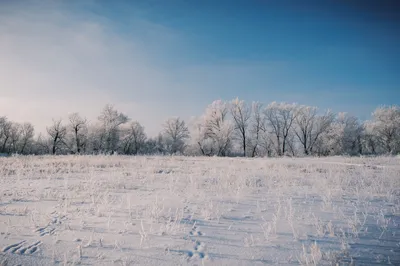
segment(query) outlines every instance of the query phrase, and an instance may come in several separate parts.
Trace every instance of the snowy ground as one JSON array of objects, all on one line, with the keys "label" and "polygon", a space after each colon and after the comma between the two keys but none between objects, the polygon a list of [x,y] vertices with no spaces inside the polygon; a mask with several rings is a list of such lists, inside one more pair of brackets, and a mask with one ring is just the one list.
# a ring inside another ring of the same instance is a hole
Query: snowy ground
[{"label": "snowy ground", "polygon": [[163,157],[87,156],[79,157],[24,157],[0,158],[0,265],[74,265],[261,265],[265,264],[294,265],[400,265],[400,159],[392,157],[372,158],[330,158],[266,159]]}]

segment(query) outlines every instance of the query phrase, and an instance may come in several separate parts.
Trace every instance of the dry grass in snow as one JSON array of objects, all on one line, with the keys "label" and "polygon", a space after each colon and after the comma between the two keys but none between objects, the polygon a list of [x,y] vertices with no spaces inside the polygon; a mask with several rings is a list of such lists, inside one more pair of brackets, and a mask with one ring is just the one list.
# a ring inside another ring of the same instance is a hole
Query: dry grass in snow
[{"label": "dry grass in snow", "polygon": [[87,156],[0,158],[0,265],[232,265],[400,265],[400,159],[392,157],[372,158],[333,158],[263,159],[163,157]]}]

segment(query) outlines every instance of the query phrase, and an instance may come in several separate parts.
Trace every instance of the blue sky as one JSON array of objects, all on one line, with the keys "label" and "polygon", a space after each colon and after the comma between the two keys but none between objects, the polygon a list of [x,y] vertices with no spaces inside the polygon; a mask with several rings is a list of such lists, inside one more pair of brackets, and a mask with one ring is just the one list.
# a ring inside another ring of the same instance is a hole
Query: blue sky
[{"label": "blue sky", "polygon": [[163,120],[170,116],[181,116],[187,119],[201,114],[207,104],[216,99],[230,100],[237,97],[250,101],[254,100],[263,102],[282,101],[313,105],[321,108],[352,113],[365,120],[377,105],[400,103],[400,21],[396,16],[400,9],[395,1],[205,1],[172,0],[168,1],[12,1],[1,0],[0,5],[0,55],[3,59],[0,64],[0,112],[19,121],[31,121],[43,128],[51,122],[51,118],[65,117],[70,112],[78,111],[94,120],[103,105],[109,102],[143,124],[152,135],[158,131]]}]

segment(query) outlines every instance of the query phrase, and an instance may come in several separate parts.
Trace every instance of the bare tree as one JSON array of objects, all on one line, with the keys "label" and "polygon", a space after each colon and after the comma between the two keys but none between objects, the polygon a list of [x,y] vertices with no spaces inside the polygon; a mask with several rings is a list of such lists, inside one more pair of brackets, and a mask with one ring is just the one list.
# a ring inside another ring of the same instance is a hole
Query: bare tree
[{"label": "bare tree", "polygon": [[10,132],[10,136],[9,149],[8,147],[9,152],[13,153],[17,153],[18,151],[18,147],[21,136],[20,134],[21,132],[21,125],[17,123],[12,123],[11,126]]},{"label": "bare tree", "polygon": [[10,121],[8,121],[7,117],[0,117],[0,138],[1,144],[0,148],[1,148],[0,152],[6,153],[7,152],[8,152],[7,146],[8,142],[9,141],[11,136],[12,122]]},{"label": "bare tree", "polygon": [[247,140],[248,142],[248,132],[249,124],[251,116],[251,108],[242,100],[240,100],[237,98],[231,102],[230,109],[231,113],[234,123],[234,129],[236,132],[240,140],[242,149],[243,151],[243,156],[245,157],[247,156],[246,151],[246,149],[248,145]]},{"label": "bare tree", "polygon": [[21,139],[20,148],[19,150],[20,154],[24,154],[26,150],[27,146],[28,146],[32,143],[34,135],[34,128],[32,124],[28,123],[24,123],[21,127]]},{"label": "bare tree", "polygon": [[0,139],[1,141],[4,135],[4,132],[5,124],[8,122],[7,117],[3,116],[0,116]]},{"label": "bare tree", "polygon": [[[304,154],[308,155],[310,152],[310,146],[312,146],[312,139],[314,139],[313,134],[315,132],[314,125],[316,124],[317,108],[308,106],[300,106],[298,114],[296,118],[296,126],[294,131],[299,140],[303,147]],[[318,133],[316,133],[316,138],[318,138]]]},{"label": "bare tree", "polygon": [[96,153],[103,152],[104,150],[105,142],[104,144],[105,134],[105,130],[102,124],[97,123],[95,124],[88,124],[87,127],[87,136],[86,140],[85,151],[89,153],[89,152]]},{"label": "bare tree", "polygon": [[33,153],[37,155],[40,155],[47,154],[50,152],[52,143],[51,144],[52,140],[51,139],[44,137],[42,133],[39,133],[38,137],[37,138],[34,142],[33,145],[34,143]]},{"label": "bare tree", "polygon": [[56,152],[60,150],[63,145],[65,145],[65,137],[67,133],[67,131],[66,127],[62,125],[62,121],[61,119],[59,120],[53,120],[53,122],[52,126],[47,128],[47,131],[50,136],[51,140],[52,146],[51,150],[53,155],[57,153]]},{"label": "bare tree", "polygon": [[104,148],[106,152],[113,152],[117,150],[119,140],[120,126],[124,124],[128,121],[128,117],[122,113],[118,112],[112,105],[106,105],[103,110],[99,118],[100,123],[101,121],[102,127],[102,144],[104,141]]},{"label": "bare tree", "polygon": [[318,140],[323,132],[325,132],[331,124],[334,118],[334,114],[329,111],[327,111],[324,115],[318,116],[317,112],[319,108],[315,107],[305,106],[301,106],[298,108],[298,112],[295,119],[295,123],[294,132],[303,147],[304,154],[309,155],[311,152],[315,144]]},{"label": "bare tree", "polygon": [[260,155],[271,157],[273,154],[274,149],[276,151],[274,147],[274,143],[273,138],[274,138],[274,134],[272,134],[267,130],[264,128],[263,127],[260,133],[259,145],[260,149]]},{"label": "bare tree", "polygon": [[123,140],[123,152],[126,154],[138,154],[139,152],[143,147],[147,138],[147,137],[144,131],[144,128],[139,122],[135,121],[131,123],[130,122],[129,129],[128,127],[125,131],[125,135],[126,134]]},{"label": "bare tree", "polygon": [[262,104],[257,102],[253,102],[252,105],[252,115],[250,121],[251,122],[250,129],[249,147],[250,146],[251,157],[256,157],[254,156],[259,155],[258,152],[259,147],[262,139],[263,130],[264,126],[264,120],[262,110]]},{"label": "bare tree", "polygon": [[204,116],[200,117],[196,117],[192,118],[189,125],[190,135],[191,144],[189,146],[190,154],[195,155],[199,155],[210,156],[214,154],[214,149],[213,151],[214,146],[212,141],[211,139],[207,137],[206,131],[207,129],[205,125]]},{"label": "bare tree", "polygon": [[69,120],[71,129],[72,129],[75,146],[75,150],[74,152],[79,154],[85,146],[86,144],[88,130],[87,127],[87,120],[86,118],[82,118],[78,113],[74,113],[69,116]]},{"label": "bare tree", "polygon": [[166,121],[163,126],[164,130],[163,132],[163,136],[165,139],[165,143],[170,154],[174,154],[178,152],[183,152],[185,145],[185,140],[189,138],[189,132],[188,128],[183,120],[182,120],[178,117],[174,118],[171,118]]},{"label": "bare tree", "polygon": [[286,150],[290,151],[291,155],[291,156],[295,157],[297,154],[298,149],[296,147],[295,135],[292,130],[288,132],[290,133],[289,134],[287,138],[287,145],[288,149]]},{"label": "bare tree", "polygon": [[14,122],[8,121],[6,117],[0,117],[0,139],[1,143],[0,152],[19,153],[23,154],[28,142],[32,142],[33,134],[33,126],[28,123],[21,124]]},{"label": "bare tree", "polygon": [[264,112],[267,124],[272,131],[276,138],[276,150],[278,155],[280,156],[284,155],[287,150],[288,138],[294,122],[298,114],[297,109],[298,109],[296,104],[279,103],[273,102],[267,106]]}]

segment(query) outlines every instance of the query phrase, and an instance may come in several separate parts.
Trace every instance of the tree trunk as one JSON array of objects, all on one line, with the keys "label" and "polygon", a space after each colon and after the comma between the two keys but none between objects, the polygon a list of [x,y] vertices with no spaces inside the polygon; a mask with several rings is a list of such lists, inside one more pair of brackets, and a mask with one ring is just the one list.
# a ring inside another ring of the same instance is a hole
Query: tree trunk
[{"label": "tree trunk", "polygon": [[57,133],[53,141],[53,143],[52,154],[55,155],[56,153],[56,149],[58,137],[58,133]]},{"label": "tree trunk", "polygon": [[78,135],[78,130],[79,129],[75,128],[75,136],[76,140],[77,150],[76,150],[79,155],[80,153],[80,143]]},{"label": "tree trunk", "polygon": [[9,137],[6,137],[3,143],[2,148],[2,152],[5,152],[6,142],[7,144],[8,138]]},{"label": "tree trunk", "polygon": [[282,154],[280,155],[285,155],[286,149],[286,138],[283,139],[282,148]]},{"label": "tree trunk", "polygon": [[21,148],[20,152],[22,155],[26,146],[26,141],[25,141]]},{"label": "tree trunk", "polygon": [[254,158],[256,153],[257,145],[256,144],[253,148],[251,157],[252,156]]},{"label": "tree trunk", "polygon": [[279,135],[277,135],[277,143],[278,147],[277,152],[278,150],[278,156],[282,156],[281,149],[281,148],[280,144],[281,146],[280,139]]},{"label": "tree trunk", "polygon": [[246,157],[246,141],[245,134],[243,134],[243,157]]}]

